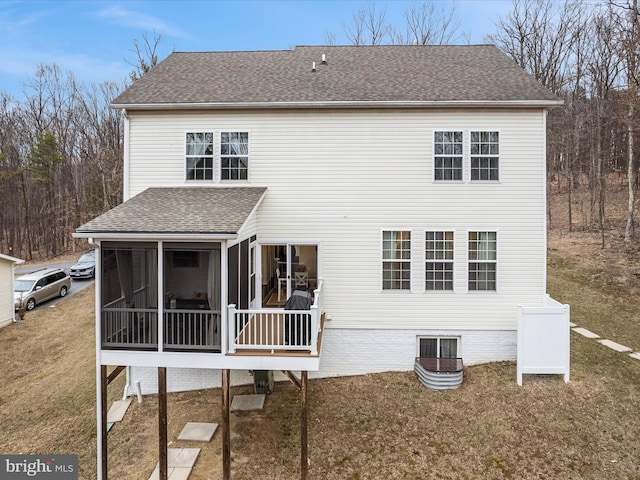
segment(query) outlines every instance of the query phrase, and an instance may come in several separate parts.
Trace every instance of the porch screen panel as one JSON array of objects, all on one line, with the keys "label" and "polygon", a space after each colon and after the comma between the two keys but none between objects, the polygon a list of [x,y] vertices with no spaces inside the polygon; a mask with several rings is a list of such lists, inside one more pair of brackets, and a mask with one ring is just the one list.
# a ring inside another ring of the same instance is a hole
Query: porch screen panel
[{"label": "porch screen panel", "polygon": [[249,278],[249,240],[246,240],[240,243],[240,255],[239,286],[239,308],[248,310],[250,301]]},{"label": "porch screen panel", "polygon": [[239,269],[239,245],[234,245],[228,249],[228,304],[235,304],[239,309],[239,293],[238,289]]},{"label": "porch screen panel", "polygon": [[104,242],[100,251],[100,260],[102,264],[101,287],[101,335],[103,348],[123,348],[135,350],[157,348],[157,245],[152,243],[118,242]]},{"label": "porch screen panel", "polygon": [[103,306],[118,302],[139,308],[157,307],[153,301],[157,295],[154,291],[150,293],[146,291],[157,284],[157,244],[138,243],[138,244],[113,242],[103,242],[101,250],[102,272],[102,302]]}]

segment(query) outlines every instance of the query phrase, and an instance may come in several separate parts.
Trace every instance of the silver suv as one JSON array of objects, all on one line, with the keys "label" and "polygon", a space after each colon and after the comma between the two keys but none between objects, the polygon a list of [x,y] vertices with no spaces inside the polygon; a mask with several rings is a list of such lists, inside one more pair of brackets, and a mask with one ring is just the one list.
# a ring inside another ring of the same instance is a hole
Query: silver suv
[{"label": "silver suv", "polygon": [[22,301],[27,311],[32,310],[37,304],[58,296],[62,297],[66,296],[71,284],[70,276],[63,269],[57,268],[46,268],[21,276],[15,279],[14,284],[14,296],[15,310],[19,310]]}]

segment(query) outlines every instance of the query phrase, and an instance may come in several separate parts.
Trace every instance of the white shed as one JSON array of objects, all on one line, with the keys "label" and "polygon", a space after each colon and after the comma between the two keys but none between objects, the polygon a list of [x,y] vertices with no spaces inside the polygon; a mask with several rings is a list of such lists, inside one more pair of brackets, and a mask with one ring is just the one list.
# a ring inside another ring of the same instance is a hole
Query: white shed
[{"label": "white shed", "polygon": [[24,262],[24,260],[1,254],[0,255],[0,327],[3,327],[11,323],[15,318],[13,289],[15,264],[16,265]]}]

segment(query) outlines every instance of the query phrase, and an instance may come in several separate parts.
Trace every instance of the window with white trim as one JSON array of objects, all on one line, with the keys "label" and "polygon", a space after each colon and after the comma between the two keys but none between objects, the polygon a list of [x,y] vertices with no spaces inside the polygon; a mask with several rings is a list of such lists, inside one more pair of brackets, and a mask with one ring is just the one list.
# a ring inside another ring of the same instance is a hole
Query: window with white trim
[{"label": "window with white trim", "polygon": [[411,286],[410,278],[411,266],[411,231],[383,231],[382,246],[382,286],[383,290],[410,290]]},{"label": "window with white trim", "polygon": [[436,337],[431,338],[423,337],[419,339],[419,358],[458,358],[458,338]]},{"label": "window with white trim", "polygon": [[499,181],[499,132],[495,131],[472,131],[470,134],[470,149],[471,181]]},{"label": "window with white trim", "polygon": [[453,291],[454,262],[454,231],[426,231],[425,236],[425,289],[428,291]]},{"label": "window with white trim", "polygon": [[468,287],[469,291],[496,291],[497,262],[497,232],[485,231],[483,232],[469,232],[468,237]]},{"label": "window with white trim", "polygon": [[214,132],[187,132],[185,142],[185,154],[186,176],[186,180],[213,180],[214,166]]},{"label": "window with white trim", "polygon": [[463,169],[463,131],[434,131],[434,181],[461,181]]},{"label": "window with white trim", "polygon": [[221,180],[248,180],[249,142],[249,136],[248,132],[222,132],[220,146],[220,164]]}]

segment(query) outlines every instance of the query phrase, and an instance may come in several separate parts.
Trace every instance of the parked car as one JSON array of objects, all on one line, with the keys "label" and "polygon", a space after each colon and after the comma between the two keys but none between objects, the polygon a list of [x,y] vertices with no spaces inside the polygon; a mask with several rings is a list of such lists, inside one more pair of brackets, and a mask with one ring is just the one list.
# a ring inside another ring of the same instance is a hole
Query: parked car
[{"label": "parked car", "polygon": [[66,296],[71,284],[70,277],[63,269],[57,268],[46,268],[21,276],[15,279],[14,284],[14,294],[15,310],[19,310],[22,301],[27,311],[33,310],[36,305],[50,299],[58,296],[62,297]]},{"label": "parked car", "polygon": [[81,256],[75,264],[71,266],[70,271],[70,275],[72,279],[76,279],[87,278],[91,279],[95,278],[95,251],[91,250]]}]

